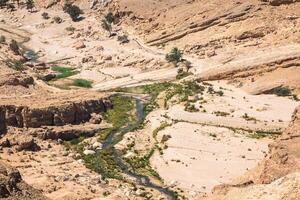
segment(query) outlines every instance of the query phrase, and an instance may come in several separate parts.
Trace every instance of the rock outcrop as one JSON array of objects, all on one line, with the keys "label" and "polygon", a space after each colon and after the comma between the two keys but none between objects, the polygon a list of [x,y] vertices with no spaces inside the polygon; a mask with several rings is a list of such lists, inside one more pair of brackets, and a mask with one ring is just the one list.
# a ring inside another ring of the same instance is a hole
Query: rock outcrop
[{"label": "rock outcrop", "polygon": [[267,2],[271,5],[274,6],[278,6],[284,4],[289,4],[297,2],[299,2],[299,0],[262,0],[263,2]]},{"label": "rock outcrop", "polygon": [[7,85],[17,86],[20,85],[26,87],[33,84],[34,83],[34,79],[32,77],[25,74],[17,73],[13,73],[15,74],[12,74],[0,76],[0,86]]},{"label": "rock outcrop", "polygon": [[5,110],[5,122],[6,126],[21,127],[30,127],[35,128],[43,126],[60,126],[68,124],[79,124],[90,120],[92,113],[99,113],[104,112],[112,106],[109,101],[105,99],[99,98],[101,99],[95,99],[85,100],[74,102],[67,102],[57,106],[53,105],[45,107],[23,106],[8,105],[4,105],[0,106],[1,110]]},{"label": "rock outcrop", "polygon": [[0,109],[0,135],[6,133],[6,132],[7,128],[6,130],[5,115],[5,109],[1,108]]},{"label": "rock outcrop", "polygon": [[49,198],[44,197],[41,192],[35,189],[28,185],[23,181],[21,176],[18,170],[2,163],[1,161],[0,163],[0,197],[1,199],[14,200],[32,200],[30,199],[39,200],[46,200]]}]

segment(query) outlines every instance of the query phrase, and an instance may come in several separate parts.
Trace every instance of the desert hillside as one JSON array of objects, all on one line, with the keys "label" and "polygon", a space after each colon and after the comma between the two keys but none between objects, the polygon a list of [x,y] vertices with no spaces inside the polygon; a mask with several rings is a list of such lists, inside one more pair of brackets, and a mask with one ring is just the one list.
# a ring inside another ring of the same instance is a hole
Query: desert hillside
[{"label": "desert hillside", "polygon": [[250,200],[296,200],[300,194],[300,136],[300,0],[251,0],[247,1],[199,0],[0,0],[0,146],[1,170],[0,199],[45,199],[60,200],[133,199]]}]

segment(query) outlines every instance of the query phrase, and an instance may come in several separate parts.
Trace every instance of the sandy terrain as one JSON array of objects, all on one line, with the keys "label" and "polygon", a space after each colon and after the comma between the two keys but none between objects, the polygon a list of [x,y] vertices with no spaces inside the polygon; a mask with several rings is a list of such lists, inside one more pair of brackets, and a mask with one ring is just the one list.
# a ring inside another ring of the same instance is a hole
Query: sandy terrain
[{"label": "sandy terrain", "polygon": [[[68,103],[72,104],[83,99],[103,98],[110,94],[98,92],[113,89],[175,80],[178,69],[165,60],[166,53],[176,45],[183,53],[183,58],[191,62],[192,68],[186,80],[228,80],[209,82],[214,91],[222,91],[222,95],[210,94],[207,89],[204,95],[197,94],[187,101],[195,107],[194,111],[185,111],[185,103],[176,103],[176,97],[170,100],[168,108],[159,108],[148,115],[143,129],[127,133],[121,142],[116,145],[116,149],[125,149],[131,141],[135,142],[134,148],[125,153],[127,157],[140,153],[146,153],[153,148],[157,148],[149,163],[163,180],[160,184],[181,192],[189,199],[196,199],[211,192],[215,186],[232,181],[257,165],[264,157],[272,140],[287,127],[294,109],[299,104],[290,97],[279,97],[272,95],[253,95],[265,92],[261,88],[281,85],[290,87],[291,91],[299,95],[299,68],[300,52],[299,35],[300,31],[299,2],[274,8],[267,3],[254,0],[245,2],[235,1],[201,1],[171,0],[157,1],[151,0],[142,3],[138,0],[116,0],[108,3],[106,7],[102,4],[91,10],[89,1],[75,1],[84,9],[83,20],[73,23],[69,16],[57,5],[50,9],[37,7],[37,12],[29,13],[24,9],[19,9],[12,13],[7,10],[1,11],[0,34],[9,39],[15,39],[38,54],[39,58],[38,63],[45,63],[45,68],[39,69],[36,64],[26,63],[29,67],[23,72],[16,72],[5,67],[1,68],[0,106],[9,104],[41,108]],[[132,187],[120,181],[112,180],[107,184],[100,180],[100,175],[87,169],[81,160],[75,160],[71,152],[67,152],[64,146],[55,141],[38,141],[42,151],[13,153],[5,148],[0,157],[6,162],[19,168],[25,181],[36,188],[52,199],[132,199],[138,196]],[[75,68],[80,73],[58,81],[62,83],[80,78],[92,81],[93,87],[90,92],[86,89],[69,91],[62,91],[39,79],[40,75],[55,73],[50,69],[54,65]],[[113,25],[113,32],[116,36],[108,37],[108,33],[101,28],[101,21],[108,9],[120,15],[120,23]],[[0,59],[4,61],[11,56],[8,47],[1,47]],[[13,84],[16,76],[18,81],[23,80],[26,75],[34,81],[29,84]],[[121,44],[117,38],[122,35],[128,35],[129,43]],[[170,124],[155,134],[152,133],[165,122]],[[264,190],[254,186],[252,188],[259,197]],[[255,199],[247,190],[242,192],[243,197]],[[51,19],[46,20],[40,15],[44,12],[49,13]],[[62,23],[52,21],[55,16],[61,17]],[[294,175],[295,182],[299,179],[298,174]],[[43,6],[43,1],[38,1],[39,6]],[[265,134],[270,137],[260,138]],[[106,197],[106,190],[111,193]]]}]

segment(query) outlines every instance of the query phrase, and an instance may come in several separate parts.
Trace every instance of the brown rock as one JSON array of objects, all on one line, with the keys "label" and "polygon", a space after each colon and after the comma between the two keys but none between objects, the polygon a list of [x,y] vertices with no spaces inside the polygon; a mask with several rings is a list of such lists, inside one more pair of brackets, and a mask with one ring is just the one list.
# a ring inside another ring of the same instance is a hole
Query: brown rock
[{"label": "brown rock", "polygon": [[86,47],[86,46],[83,41],[79,41],[75,43],[73,47],[77,49],[81,49]]},{"label": "brown rock", "polygon": [[29,151],[36,151],[40,150],[40,147],[35,143],[34,139],[30,136],[26,136],[24,137],[18,138],[18,142],[17,142],[18,144],[16,148],[17,151],[24,151],[22,150]]}]

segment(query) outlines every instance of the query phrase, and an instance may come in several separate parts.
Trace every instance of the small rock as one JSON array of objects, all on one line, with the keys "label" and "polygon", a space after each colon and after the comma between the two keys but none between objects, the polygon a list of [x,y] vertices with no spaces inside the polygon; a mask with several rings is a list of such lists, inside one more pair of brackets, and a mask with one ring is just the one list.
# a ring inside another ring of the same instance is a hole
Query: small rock
[{"label": "small rock", "polygon": [[94,150],[97,149],[101,149],[102,148],[102,144],[99,142],[95,142],[92,146],[92,147]]},{"label": "small rock", "polygon": [[84,150],[83,153],[85,155],[92,155],[96,153],[95,151],[91,150]]},{"label": "small rock", "polygon": [[83,41],[79,41],[75,43],[73,47],[78,50],[79,49],[85,48],[86,46]]}]

